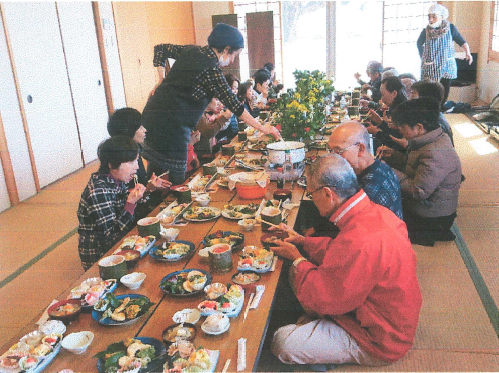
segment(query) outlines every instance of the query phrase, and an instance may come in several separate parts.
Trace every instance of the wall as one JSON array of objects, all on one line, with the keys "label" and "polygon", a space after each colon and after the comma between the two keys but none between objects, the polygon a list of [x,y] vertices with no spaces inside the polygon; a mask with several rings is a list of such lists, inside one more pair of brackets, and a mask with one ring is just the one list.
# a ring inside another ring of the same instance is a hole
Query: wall
[{"label": "wall", "polygon": [[449,9],[449,21],[455,24],[461,34],[468,43],[472,53],[478,53],[480,48],[482,27],[482,4],[485,2],[479,1],[455,1],[451,2],[443,2],[441,3]]},{"label": "wall", "polygon": [[192,6],[190,2],[113,2],[113,7],[116,26],[119,52],[122,66],[122,71],[127,105],[141,111],[147,101],[149,94],[156,83],[156,71],[152,63],[154,46],[159,43],[194,44],[194,27],[192,15]]},{"label": "wall", "polygon": [[489,104],[495,96],[499,94],[499,63],[491,61],[492,62],[487,62],[489,43],[490,21],[491,12],[492,12],[491,2],[490,1],[479,2],[482,4],[482,22],[480,50],[479,53],[481,56],[478,62],[478,73],[479,99]]},{"label": "wall", "polygon": [[207,39],[212,29],[212,15],[223,14],[227,14],[231,13],[230,2],[222,1],[193,1],[193,13],[196,45],[207,45]]}]

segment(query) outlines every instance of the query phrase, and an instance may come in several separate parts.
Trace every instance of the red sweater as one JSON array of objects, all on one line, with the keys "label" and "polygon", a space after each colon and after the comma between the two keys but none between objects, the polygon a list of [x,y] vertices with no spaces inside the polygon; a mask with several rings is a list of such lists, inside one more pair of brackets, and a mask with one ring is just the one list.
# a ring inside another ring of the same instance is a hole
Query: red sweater
[{"label": "red sweater", "polygon": [[405,223],[386,208],[370,201],[362,190],[347,201],[329,220],[341,229],[336,239],[318,237],[306,238],[304,249],[309,255],[310,262],[302,261],[297,267],[295,282],[297,297],[303,306],[323,316],[328,316],[347,331],[363,349],[378,359],[390,362],[400,359],[412,347],[422,303],[422,298],[416,274],[416,257],[409,240]]}]

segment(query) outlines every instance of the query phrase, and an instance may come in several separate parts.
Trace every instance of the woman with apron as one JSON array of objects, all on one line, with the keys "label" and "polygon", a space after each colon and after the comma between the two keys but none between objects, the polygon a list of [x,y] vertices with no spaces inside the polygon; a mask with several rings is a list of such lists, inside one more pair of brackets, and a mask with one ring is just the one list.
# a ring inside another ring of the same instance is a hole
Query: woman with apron
[{"label": "woman with apron", "polygon": [[465,49],[466,58],[471,66],[473,60],[469,46],[453,24],[447,20],[449,13],[446,7],[436,4],[431,6],[428,12],[429,25],[421,32],[417,42],[418,49],[422,60],[421,71],[421,80],[427,80],[442,83],[445,89],[443,103],[444,105],[448,97],[452,79],[457,78],[457,67],[455,59],[454,42]]}]

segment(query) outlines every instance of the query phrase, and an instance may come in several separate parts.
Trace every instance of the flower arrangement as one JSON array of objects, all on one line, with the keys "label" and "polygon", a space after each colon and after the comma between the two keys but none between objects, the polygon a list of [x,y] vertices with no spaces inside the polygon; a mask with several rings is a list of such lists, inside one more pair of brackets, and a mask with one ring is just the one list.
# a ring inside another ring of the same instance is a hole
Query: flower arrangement
[{"label": "flower arrangement", "polygon": [[282,137],[286,140],[309,140],[314,139],[316,133],[324,124],[326,115],[325,110],[326,100],[334,90],[331,80],[326,79],[326,74],[317,70],[311,72],[307,70],[303,71],[296,70],[293,74],[295,76],[296,90],[289,89],[278,98],[276,103],[271,106],[271,110],[276,126],[281,132]]}]

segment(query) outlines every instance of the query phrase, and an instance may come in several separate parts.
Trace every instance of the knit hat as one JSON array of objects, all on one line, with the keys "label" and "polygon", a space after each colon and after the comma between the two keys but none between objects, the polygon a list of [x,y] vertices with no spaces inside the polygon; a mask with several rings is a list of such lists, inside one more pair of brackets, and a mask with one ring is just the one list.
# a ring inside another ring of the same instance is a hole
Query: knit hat
[{"label": "knit hat", "polygon": [[218,23],[213,29],[211,33],[208,38],[208,45],[211,47],[224,47],[229,46],[235,49],[239,49],[244,48],[244,41],[243,36],[239,30],[229,25],[222,23]]},{"label": "knit hat", "polygon": [[115,111],[110,117],[107,125],[107,129],[110,136],[115,136],[120,135],[128,137],[133,139],[137,130],[139,129],[142,124],[141,117],[141,113],[135,109],[131,108],[122,108]]},{"label": "knit hat", "polygon": [[449,15],[448,9],[444,6],[439,4],[435,4],[431,6],[428,11],[428,14],[435,14],[440,15],[443,19],[447,19]]}]

